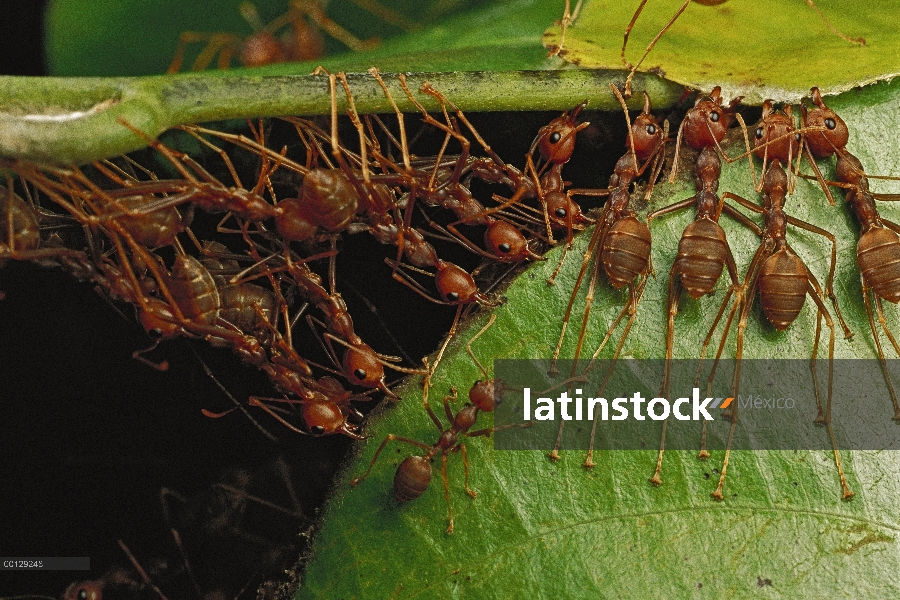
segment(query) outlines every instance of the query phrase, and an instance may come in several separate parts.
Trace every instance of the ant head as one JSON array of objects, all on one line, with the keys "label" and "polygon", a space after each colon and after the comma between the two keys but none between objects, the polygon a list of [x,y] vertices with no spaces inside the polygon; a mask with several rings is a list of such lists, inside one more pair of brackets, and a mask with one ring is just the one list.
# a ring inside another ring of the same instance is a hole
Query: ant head
[{"label": "ant head", "polygon": [[432,473],[431,461],[427,458],[420,456],[409,456],[398,467],[394,479],[394,490],[397,501],[404,504],[421,496],[427,489],[430,484]]},{"label": "ant head", "polygon": [[781,111],[774,111],[771,100],[766,100],[763,106],[762,117],[754,132],[754,151],[759,158],[774,160],[789,164],[795,155],[800,152],[802,137],[795,129],[791,107],[787,106]]},{"label": "ant head", "polygon": [[343,368],[345,376],[352,385],[368,388],[378,388],[390,394],[384,382],[385,375],[384,368],[373,349],[365,343],[361,343],[348,348],[343,359]]},{"label": "ant head", "polygon": [[803,107],[804,127],[824,127],[824,131],[814,131],[807,134],[806,140],[811,152],[818,158],[828,157],[837,150],[845,147],[849,138],[849,131],[844,121],[832,110],[826,106],[817,87],[812,87],[811,92],[811,97],[817,108],[808,111]]},{"label": "ant head", "polygon": [[474,302],[486,305],[492,305],[487,297],[480,293],[471,275],[459,266],[445,261],[440,261],[437,265],[438,271],[436,275],[436,287],[442,299],[449,304],[454,305],[470,304]]},{"label": "ant head", "polygon": [[310,402],[303,404],[302,415],[307,428],[310,434],[314,436],[320,436],[331,435],[343,431],[346,424],[346,416],[338,405],[332,402]]},{"label": "ant head", "polygon": [[239,58],[242,64],[247,67],[258,67],[287,61],[287,58],[283,46],[275,36],[268,32],[261,31],[254,34],[247,38],[241,46],[239,54]]},{"label": "ant head", "polygon": [[633,140],[633,149],[636,155],[639,160],[645,160],[654,154],[657,150],[663,138],[663,129],[659,124],[657,118],[650,113],[651,107],[650,99],[648,94],[644,91],[644,106],[642,112],[634,120],[631,127],[632,135],[626,139],[626,149]]},{"label": "ant head", "polygon": [[495,408],[494,387],[494,381],[477,380],[473,385],[469,392],[469,396],[470,402],[480,410],[486,412],[493,412]]},{"label": "ant head", "polygon": [[66,590],[63,596],[63,600],[102,600],[102,594],[103,586],[101,582],[89,580],[87,581],[72,583]]},{"label": "ant head", "polygon": [[178,336],[181,331],[181,327],[178,323],[168,304],[161,300],[154,298],[146,298],[146,309],[139,306],[137,310],[138,314],[138,320],[147,332],[156,340],[170,339]]},{"label": "ant head", "polygon": [[567,229],[570,225],[574,229],[583,229],[590,221],[583,215],[579,205],[572,200],[566,193],[559,191],[545,193],[544,199],[547,209],[548,215],[551,225],[555,229]]},{"label": "ant head", "polygon": [[691,147],[697,150],[720,143],[734,119],[736,108],[743,96],[735,98],[727,107],[722,105],[721,88],[717,85],[707,98],[699,97],[694,107],[688,111],[682,124],[684,141]]},{"label": "ant head", "polygon": [[541,258],[529,249],[527,241],[521,231],[509,222],[501,220],[494,220],[488,227],[484,236],[485,244],[489,252],[501,260],[512,262],[519,262],[531,257]]},{"label": "ant head", "polygon": [[585,127],[590,123],[577,124],[576,119],[581,110],[588,104],[586,100],[573,109],[564,113],[539,130],[538,134],[533,143],[530,152],[534,151],[535,147],[538,148],[543,159],[554,164],[563,164],[569,161],[574,150],[575,145],[576,133]]}]

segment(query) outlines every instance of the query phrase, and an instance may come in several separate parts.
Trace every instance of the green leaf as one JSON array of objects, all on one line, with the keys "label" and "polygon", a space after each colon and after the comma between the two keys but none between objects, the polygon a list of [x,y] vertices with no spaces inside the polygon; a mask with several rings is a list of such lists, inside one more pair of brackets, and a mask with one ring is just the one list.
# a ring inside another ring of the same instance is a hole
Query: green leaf
[{"label": "green leaf", "polygon": [[[393,499],[392,480],[398,463],[420,450],[398,442],[390,443],[368,479],[351,489],[348,481],[363,474],[379,444],[389,432],[433,444],[438,433],[421,406],[421,381],[410,381],[402,391],[402,400],[371,421],[365,441],[338,481],[298,598],[725,597],[772,593],[785,597],[831,597],[849,592],[857,597],[893,597],[900,591],[895,572],[900,561],[898,487],[899,456],[896,452],[843,451],[844,468],[856,498],[843,502],[832,454],[824,451],[743,451],[733,453],[722,504],[710,499],[724,453],[715,450],[707,463],[696,460],[694,452],[667,452],[661,488],[647,483],[656,462],[655,450],[600,452],[593,471],[582,468],[583,452],[565,452],[555,465],[538,451],[493,451],[491,442],[480,437],[467,441],[472,486],[480,495],[473,500],[462,491],[463,469],[458,454],[449,461],[450,498],[455,515],[455,533],[446,535],[447,515],[437,467],[430,487],[420,498],[400,507]],[[472,347],[479,359],[550,357],[558,339],[562,318],[590,233],[580,234],[554,288],[544,282],[559,259],[559,248],[521,274],[504,293],[509,302],[494,311],[497,321]],[[847,341],[838,334],[836,357],[876,357],[863,306],[855,257],[856,227],[839,192],[833,208],[816,186],[802,179],[786,205],[789,213],[838,235],[837,297],[855,337]],[[900,150],[882,142],[896,131],[892,108],[900,98],[900,85],[881,84],[826,100],[847,120],[852,135],[848,147],[874,173],[893,172]],[[652,221],[654,278],[649,281],[622,356],[636,358],[663,358],[668,276],[674,249],[693,213],[692,209]],[[774,332],[759,310],[752,311],[746,339],[746,357],[809,358],[815,326],[815,308],[809,300],[797,320],[785,333]],[[434,378],[432,406],[454,385],[463,394],[480,375],[463,346],[487,320],[484,314],[454,339]],[[676,325],[675,357],[694,357],[727,287],[722,279],[715,296],[696,302],[685,298]],[[586,345],[590,354],[626,299],[603,281],[598,287]],[[788,240],[821,282],[825,279],[830,245],[821,237],[789,228]],[[759,241],[755,235],[722,219],[742,277]],[[693,195],[690,167],[684,168],[676,185],[658,184],[646,212]],[[756,201],[745,160],[726,166],[719,188]],[[744,148],[741,135],[733,131],[726,151],[735,156]],[[886,424],[893,414],[885,386],[881,413]],[[568,334],[562,356],[574,353],[575,335]],[[897,208],[881,204],[883,217],[898,219]],[[832,160],[820,163],[826,177],[833,177]],[[896,183],[878,182],[880,191],[896,191]],[[647,438],[657,440],[658,424],[649,424]],[[896,311],[890,306],[889,321],[896,330]],[[490,425],[491,417],[482,417],[476,428]],[[733,336],[724,356],[734,356]]]},{"label": "green leaf", "polygon": [[[186,31],[192,32],[230,34],[242,39],[254,31],[238,10],[243,0],[158,0],[151,2],[124,0],[114,3],[97,0],[53,0],[48,7],[45,44],[50,74],[62,76],[105,76],[150,75],[164,73],[174,58],[180,34]],[[352,0],[334,0],[325,3],[328,15],[342,27],[361,40],[373,38],[385,39],[403,34],[404,28],[428,26],[443,15],[441,2],[414,2],[410,0],[389,0],[381,3],[404,19],[403,23],[390,23],[369,12]],[[258,0],[253,3],[263,24],[267,24],[285,13],[290,3],[285,0]],[[330,36],[324,35],[326,55],[334,55],[349,51],[347,47]],[[201,40],[188,46],[185,71],[205,46]],[[464,8],[468,2],[458,2],[453,10]],[[311,69],[307,68],[293,73],[307,74]]]},{"label": "green leaf", "polygon": [[[335,0],[328,5],[328,12],[338,23],[360,38],[395,36],[371,51],[353,53],[331,39],[329,58],[305,63],[282,64],[248,72],[263,74],[309,74],[319,63],[331,70],[362,71],[376,63],[382,70],[422,71],[494,71],[543,69],[562,64],[559,60],[549,61],[540,45],[540,36],[547,23],[558,16],[559,8],[552,3],[527,0],[501,2],[454,15],[436,25],[428,20],[443,3],[438,1],[419,3],[402,0],[382,3],[427,28],[408,34],[361,9],[350,0]],[[242,18],[238,10],[239,1],[195,0],[191,2],[165,0],[149,3],[138,0],[126,0],[114,3],[100,1],[54,0],[48,12],[46,45],[51,73],[55,75],[102,76],[147,75],[164,73],[174,57],[180,34],[185,31],[230,33],[242,37],[251,33],[250,26]],[[285,0],[266,0],[256,3],[263,21],[272,20],[285,11]],[[198,41],[188,49],[188,66],[205,45]]]},{"label": "green leaf", "polygon": [[[831,24],[847,36],[865,39],[867,45],[861,46],[838,37],[808,4],[799,0],[759,0],[751,2],[733,1],[707,7],[693,2],[660,40],[643,64],[641,69],[657,71],[668,79],[696,89],[709,90],[716,85],[722,86],[726,96],[745,95],[745,102],[759,104],[766,98],[794,103],[815,84],[826,94],[834,94],[874,81],[891,78],[898,73],[896,54],[900,36],[895,25],[896,5],[892,1],[857,3],[817,0],[816,4]],[[620,57],[623,35],[637,4],[598,0],[588,0],[572,26],[567,29],[561,56],[571,63],[586,68],[623,68]],[[637,62],[650,42],[676,12],[683,0],[650,0],[631,33],[626,56],[629,61]],[[551,26],[545,32],[544,43],[549,47],[559,46],[560,26]]]}]

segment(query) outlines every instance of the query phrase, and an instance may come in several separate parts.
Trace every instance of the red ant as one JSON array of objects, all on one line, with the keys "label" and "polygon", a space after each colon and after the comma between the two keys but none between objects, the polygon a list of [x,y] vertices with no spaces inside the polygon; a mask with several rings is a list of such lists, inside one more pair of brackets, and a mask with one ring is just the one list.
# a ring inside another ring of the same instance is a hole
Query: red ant
[{"label": "red ant", "polygon": [[[723,106],[720,96],[721,88],[715,87],[708,98],[698,98],[694,107],[687,112],[678,133],[678,141],[684,140],[692,148],[701,150],[696,160],[696,178],[697,194],[687,199],[656,210],[648,215],[648,223],[654,218],[676,212],[694,205],[696,210],[695,219],[684,230],[669,276],[666,351],[661,397],[669,397],[670,369],[674,351],[675,322],[682,290],[695,300],[712,293],[726,266],[731,280],[731,284],[722,302],[712,328],[703,345],[701,361],[713,332],[733,295],[736,307],[743,302],[742,290],[737,271],[737,266],[724,231],[718,222],[721,211],[725,212],[759,234],[761,230],[740,213],[721,202],[716,192],[721,171],[721,162],[715,148],[724,137],[740,98],[734,99],[728,107]],[[667,422],[664,421],[656,469],[649,482],[661,486],[661,469]]]},{"label": "red ant", "polygon": [[[487,209],[474,197],[468,187],[460,182],[464,173],[469,170],[474,174],[493,169],[513,176],[504,178],[510,183],[528,181],[522,175],[501,161],[489,148],[461,111],[442,94],[427,83],[423,84],[422,90],[435,98],[440,104],[448,124],[442,123],[433,118],[411,92],[407,85],[405,77],[402,73],[399,77],[400,85],[406,95],[422,113],[425,122],[446,133],[445,144],[452,137],[461,144],[462,150],[448,179],[435,186],[441,155],[435,161],[434,170],[427,181],[418,182],[415,190],[429,206],[441,206],[453,212],[459,219],[446,227],[454,239],[470,250],[489,259],[507,262],[520,262],[527,259],[542,259],[529,248],[527,239],[518,228],[507,220],[492,216],[515,201],[508,201],[498,207]],[[465,124],[489,153],[492,158],[470,161],[470,142],[462,135],[455,123],[450,127],[451,121],[446,109],[448,105],[455,111],[456,118]],[[486,227],[484,239],[487,252],[468,240],[456,227],[461,224]],[[377,80],[396,113],[402,130],[403,126],[402,114],[375,68],[369,71]],[[405,134],[401,134],[401,149],[408,174],[413,178]],[[412,208],[412,201],[406,207],[406,222],[408,223]],[[530,186],[523,185],[519,193],[534,191]],[[432,226],[444,230],[431,221]]]},{"label": "red ant", "polygon": [[[651,106],[649,96],[645,93],[644,109],[632,124],[623,98],[615,86],[610,86],[622,104],[629,127],[629,135],[626,144],[628,151],[618,160],[608,190],[570,189],[567,195],[609,195],[608,199],[599,218],[585,254],[563,319],[562,330],[551,364],[551,372],[555,370],[573,307],[595,252],[599,254],[593,265],[582,320],[582,324],[574,354],[573,369],[575,369],[586,334],[589,317],[601,264],[611,285],[618,290],[628,286],[629,300],[609,329],[593,357],[599,354],[624,316],[628,314],[628,319],[613,356],[613,364],[619,355],[636,316],[637,306],[652,268],[650,264],[651,233],[645,222],[639,220],[631,206],[630,185],[653,163],[650,189],[659,172],[661,152],[667,139],[668,125],[661,126],[650,112]],[[595,421],[585,467],[593,467],[593,444],[596,425]],[[558,460],[563,425],[562,421],[554,450],[550,454],[551,460]]]},{"label": "red ant", "polygon": [[449,523],[446,532],[451,535],[454,527],[447,471],[448,456],[452,453],[461,451],[465,474],[465,490],[474,499],[478,494],[469,488],[469,466],[465,444],[459,440],[460,436],[470,437],[489,436],[494,432],[494,427],[473,431],[469,430],[475,425],[479,412],[494,412],[493,381],[488,378],[487,372],[474,356],[471,346],[494,322],[496,316],[492,314],[490,320],[466,345],[467,351],[482,371],[486,379],[475,382],[469,393],[469,402],[454,415],[449,403],[457,397],[456,387],[451,388],[451,394],[443,398],[444,410],[450,425],[446,429],[428,403],[428,393],[432,371],[425,375],[423,404],[430,418],[440,433],[439,440],[433,445],[393,434],[388,434],[375,453],[366,472],[361,476],[352,480],[350,484],[355,486],[368,477],[379,456],[389,442],[398,441],[424,449],[425,455],[408,457],[398,466],[394,480],[394,493],[398,502],[403,503],[416,499],[428,489],[432,475],[431,461],[439,454],[441,458],[441,471],[448,512]]},{"label": "red ant", "polygon": [[[742,292],[746,301],[742,304],[739,317],[732,396],[738,398],[745,331],[755,296],[758,290],[763,311],[776,330],[783,331],[794,321],[802,308],[808,293],[817,306],[817,319],[816,336],[810,365],[814,382],[819,413],[816,421],[825,425],[833,443],[834,438],[831,428],[831,411],[834,340],[834,324],[824,302],[826,295],[816,278],[792,249],[786,239],[787,224],[828,237],[830,234],[819,228],[784,214],[783,206],[788,190],[788,178],[779,159],[775,157],[763,177],[764,206],[761,207],[729,192],[723,193],[723,200],[729,198],[748,209],[764,215],[765,221],[760,247],[753,257],[742,285]],[[823,414],[819,394],[815,366],[822,318],[829,329],[827,403]],[[712,496],[716,501],[724,498],[722,491],[729,461],[732,440],[737,422],[737,405],[733,403],[725,413],[732,421],[722,469],[717,487]],[[850,499],[853,495],[846,482],[836,446],[834,453],[844,499]],[[720,353],[737,307],[735,302],[726,323]]]},{"label": "red ant", "polygon": [[4,266],[7,259],[39,261],[39,262],[63,260],[67,263],[76,264],[87,263],[87,255],[80,251],[56,247],[41,247],[41,217],[33,207],[14,192],[11,177],[7,175],[7,188],[0,186],[0,269]]},{"label": "red ant", "polygon": [[818,158],[826,158],[833,154],[837,156],[835,171],[839,180],[845,188],[846,199],[860,226],[860,230],[857,253],[863,297],[870,328],[895,411],[894,420],[900,420],[900,405],[889,373],[880,339],[876,330],[873,309],[881,326],[896,352],[900,355],[900,347],[889,328],[883,311],[882,299],[894,303],[900,302],[900,280],[894,267],[900,260],[900,225],[881,217],[874,201],[879,198],[894,199],[894,196],[882,196],[872,193],[869,188],[868,179],[858,158],[849,152],[846,147],[849,137],[849,131],[844,120],[826,105],[817,87],[812,87],[810,96],[817,107],[807,112],[806,107],[802,107],[804,125],[824,126],[824,131],[807,136],[805,148]]},{"label": "red ant", "polygon": [[[191,71],[204,70],[218,55],[218,69],[230,69],[232,57],[236,54],[244,67],[256,67],[285,62],[304,62],[320,58],[325,55],[324,40],[321,29],[354,51],[363,51],[376,47],[380,42],[377,38],[361,41],[339,25],[327,17],[320,3],[315,0],[291,0],[288,12],[266,25],[262,23],[254,5],[249,2],[242,2],[239,8],[241,15],[253,28],[254,33],[244,38],[232,33],[183,32],[179,37],[178,47],[167,73],[177,73],[181,70],[187,45],[206,41],[205,46],[192,64]],[[393,11],[371,1],[382,17],[386,16],[409,27],[408,21]],[[278,38],[275,33],[289,25],[289,30]]]},{"label": "red ant", "polygon": [[[589,122],[577,123],[578,114],[587,106],[587,101],[566,112],[539,129],[526,158],[528,170],[537,184],[537,195],[543,209],[545,222],[548,226],[548,238],[553,244],[552,229],[567,230],[567,252],[571,244],[573,230],[582,229],[594,222],[582,213],[578,204],[572,201],[570,196],[564,192],[565,182],[562,176],[562,168],[571,158],[574,151],[576,133],[589,126]],[[545,163],[536,165],[532,158],[536,148]],[[559,263],[564,260],[565,252]]]}]

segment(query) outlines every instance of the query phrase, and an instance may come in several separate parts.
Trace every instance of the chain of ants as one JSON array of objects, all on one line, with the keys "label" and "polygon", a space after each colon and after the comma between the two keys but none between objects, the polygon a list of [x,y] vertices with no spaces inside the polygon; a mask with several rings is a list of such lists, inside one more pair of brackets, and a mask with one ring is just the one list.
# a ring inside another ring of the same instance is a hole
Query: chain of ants
[{"label": "chain of ants", "polygon": [[[430,230],[411,226],[422,213],[431,230],[493,263],[513,263],[540,259],[539,248],[563,239],[570,244],[574,232],[596,222],[565,316],[554,360],[559,356],[578,291],[587,277],[589,290],[575,352],[578,359],[585,341],[590,303],[602,269],[613,289],[628,289],[626,304],[593,355],[595,359],[624,320],[612,361],[620,354],[651,270],[649,221],[694,205],[697,215],[683,235],[670,273],[666,358],[673,358],[674,326],[682,290],[695,299],[712,292],[724,269],[731,283],[703,346],[704,356],[720,320],[725,319],[716,362],[735,319],[738,324],[736,359],[742,356],[744,330],[757,292],[768,320],[780,331],[790,326],[809,294],[817,307],[816,357],[822,320],[829,329],[829,385],[817,419],[830,429],[831,371],[835,331],[826,300],[830,301],[846,336],[850,335],[831,290],[836,252],[834,235],[783,213],[783,203],[804,156],[831,202],[830,186],[841,186],[861,226],[858,257],[871,332],[884,365],[876,318],[898,355],[900,348],[886,323],[881,300],[900,301],[900,278],[890,268],[900,256],[900,226],[879,217],[863,166],[847,149],[848,128],[812,88],[813,109],[803,106],[799,129],[788,107],[779,111],[766,102],[751,152],[763,159],[762,206],[727,192],[717,196],[721,160],[735,162],[718,145],[735,119],[748,131],[736,109],[740,98],[724,106],[717,87],[688,111],[678,131],[671,180],[682,143],[700,152],[695,160],[697,195],[639,218],[631,205],[631,184],[648,172],[647,197],[662,169],[669,128],[651,113],[650,99],[629,126],[628,142],[606,190],[568,189],[561,171],[573,153],[583,103],[540,128],[520,170],[497,156],[460,110],[427,83],[421,91],[440,101],[441,114],[430,115],[400,77],[405,94],[420,108],[423,121],[446,136],[439,155],[422,158],[409,153],[403,114],[397,109],[399,140],[380,118],[357,116],[346,78],[328,74],[332,100],[331,131],[301,118],[286,118],[307,150],[301,162],[267,145],[263,123],[253,126],[249,137],[188,125],[181,129],[221,155],[234,185],[221,182],[187,154],[146,138],[179,175],[165,180],[131,159],[95,162],[90,169],[41,167],[24,162],[4,163],[29,201],[21,198],[10,175],[1,194],[3,258],[57,265],[100,286],[112,299],[132,304],[143,327],[159,341],[185,335],[226,347],[267,374],[284,398],[251,397],[249,402],[291,430],[308,435],[342,434],[359,439],[359,415],[352,402],[369,400],[368,389],[394,396],[385,382],[385,369],[425,375],[427,413],[442,435],[434,445],[392,435],[385,439],[360,481],[368,475],[385,445],[395,439],[424,449],[424,456],[409,458],[399,466],[394,486],[398,502],[424,494],[431,480],[431,460],[440,454],[450,532],[453,527],[446,467],[449,454],[460,451],[468,474],[468,463],[461,437],[491,435],[491,428],[472,431],[479,413],[494,408],[488,371],[470,393],[470,403],[455,414],[445,397],[446,428],[427,404],[427,390],[437,362],[419,369],[400,366],[397,359],[378,353],[355,333],[352,319],[337,289],[332,265],[341,234],[368,233],[380,243],[396,246],[396,259],[387,261],[392,277],[423,297],[456,308],[457,321],[464,310],[498,304],[465,270],[440,258]],[[784,236],[788,224],[825,236],[832,244],[832,260],[824,288],[791,249]],[[762,238],[742,281],[718,219],[722,212]],[[303,314],[302,305],[314,306],[317,316],[305,315],[334,363],[328,367],[309,362],[293,348],[293,329]],[[241,241],[242,252],[196,238],[189,226],[194,210],[225,214],[217,230]],[[245,188],[221,143],[252,152],[260,164],[255,186]],[[339,141],[337,99],[340,84],[359,143],[356,152]],[[278,170],[302,179],[294,197],[277,197],[272,181]],[[469,185],[476,179],[507,189],[487,205],[475,199]],[[609,196],[596,219],[586,216],[572,198],[579,195]],[[814,159],[837,155],[837,182],[824,181]],[[84,231],[85,247],[71,248],[63,234],[74,226]],[[433,210],[449,211],[457,220],[444,227],[427,216]],[[460,227],[484,227],[484,246],[469,239]],[[317,260],[331,261],[327,283],[309,267]],[[34,200],[40,193],[68,214],[48,211]],[[721,499],[728,461],[728,450],[714,497]],[[765,217],[762,226],[737,210],[736,205]],[[653,483],[660,484],[665,430]],[[834,450],[844,497],[852,497]],[[900,413],[892,382],[885,369],[897,417]],[[390,93],[377,71],[371,71],[389,99]],[[445,153],[451,141],[459,145],[459,155]],[[167,264],[159,252],[166,247],[174,256]],[[471,136],[485,156],[473,156]],[[734,374],[734,396],[740,383],[740,368]],[[585,464],[593,467],[591,448]]]}]

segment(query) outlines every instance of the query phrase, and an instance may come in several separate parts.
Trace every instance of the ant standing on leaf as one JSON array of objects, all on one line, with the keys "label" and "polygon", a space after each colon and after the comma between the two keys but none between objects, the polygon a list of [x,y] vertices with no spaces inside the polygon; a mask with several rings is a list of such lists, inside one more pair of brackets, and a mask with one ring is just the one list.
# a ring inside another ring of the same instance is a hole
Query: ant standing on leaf
[{"label": "ant standing on leaf", "polygon": [[428,391],[431,385],[430,379],[437,364],[426,375],[423,383],[424,395],[423,404],[431,420],[440,433],[438,441],[432,445],[393,434],[388,434],[379,447],[364,474],[350,482],[354,487],[368,477],[379,456],[390,441],[398,441],[418,447],[425,451],[425,455],[408,457],[398,466],[394,479],[394,495],[398,502],[403,503],[416,499],[428,489],[432,476],[431,462],[439,454],[441,458],[441,470],[449,521],[447,533],[452,533],[454,526],[447,469],[448,458],[451,453],[461,452],[464,468],[466,493],[475,498],[478,494],[469,487],[469,465],[466,447],[459,437],[488,437],[495,431],[494,427],[470,431],[476,422],[479,412],[493,412],[495,405],[493,380],[489,378],[487,371],[475,357],[471,346],[494,322],[496,317],[492,314],[488,322],[466,345],[466,350],[483,374],[484,379],[475,382],[469,392],[469,402],[454,414],[449,403],[457,398],[456,387],[451,388],[451,394],[442,399],[449,426],[445,428],[428,402]]},{"label": "ant standing on leaf", "polygon": [[[580,329],[573,357],[573,378],[586,336],[595,291],[602,267],[611,286],[618,291],[627,287],[629,299],[609,328],[591,360],[598,356],[624,317],[628,317],[611,360],[608,378],[634,323],[638,305],[652,268],[650,260],[651,234],[645,222],[639,219],[631,204],[631,184],[650,167],[651,173],[647,194],[648,198],[662,165],[663,148],[668,140],[668,121],[662,127],[652,114],[649,96],[645,92],[642,113],[631,122],[625,102],[617,88],[611,83],[611,88],[621,103],[629,129],[625,154],[618,160],[607,189],[569,189],[567,195],[608,196],[592,235],[566,309],[559,339],[551,363],[551,373],[555,373],[568,326],[581,287],[590,269],[590,275]],[[565,421],[561,421],[555,445],[548,457],[552,460],[558,460],[563,428]],[[592,429],[590,445],[584,467],[593,468],[593,448],[596,420]]]}]

